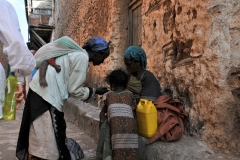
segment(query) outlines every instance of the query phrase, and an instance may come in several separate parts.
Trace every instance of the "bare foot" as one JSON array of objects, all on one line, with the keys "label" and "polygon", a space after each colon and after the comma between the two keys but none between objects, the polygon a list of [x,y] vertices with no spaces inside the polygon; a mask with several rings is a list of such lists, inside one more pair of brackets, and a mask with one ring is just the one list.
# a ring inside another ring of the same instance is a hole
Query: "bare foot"
[{"label": "bare foot", "polygon": [[53,65],[53,66],[55,69],[58,74],[61,70],[61,66],[56,64]]},{"label": "bare foot", "polygon": [[39,82],[42,87],[44,87],[48,86],[48,83],[47,83],[45,78],[41,78],[40,77]]}]

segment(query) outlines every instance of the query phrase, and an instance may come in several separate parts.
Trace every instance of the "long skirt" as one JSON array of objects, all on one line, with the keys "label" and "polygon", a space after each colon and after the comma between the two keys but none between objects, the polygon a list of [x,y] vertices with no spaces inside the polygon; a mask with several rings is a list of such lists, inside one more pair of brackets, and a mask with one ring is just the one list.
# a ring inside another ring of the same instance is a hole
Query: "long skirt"
[{"label": "long skirt", "polygon": [[[30,89],[28,93],[23,114],[18,140],[17,144],[16,155],[19,160],[27,160],[29,155],[38,157],[42,159],[52,159],[67,160],[71,160],[70,154],[68,149],[65,143],[66,137],[66,123],[64,119],[64,113],[59,111],[37,94]],[[44,147],[50,147],[52,151],[49,151],[49,148]]]},{"label": "long skirt", "polygon": [[117,160],[139,160],[138,145],[138,140],[137,127],[136,120],[134,119],[132,110],[131,106],[123,104],[111,104],[108,108],[108,119],[104,121],[105,122],[101,125],[99,138],[98,145],[96,153],[96,160],[112,160],[110,159]]},{"label": "long skirt", "polygon": [[110,104],[108,108],[108,115],[109,125],[111,130],[110,134],[111,136],[111,140],[112,154],[113,160],[120,160],[124,159],[125,160],[139,160],[138,149],[138,142],[137,125],[136,121],[134,118],[131,106],[124,104]]}]

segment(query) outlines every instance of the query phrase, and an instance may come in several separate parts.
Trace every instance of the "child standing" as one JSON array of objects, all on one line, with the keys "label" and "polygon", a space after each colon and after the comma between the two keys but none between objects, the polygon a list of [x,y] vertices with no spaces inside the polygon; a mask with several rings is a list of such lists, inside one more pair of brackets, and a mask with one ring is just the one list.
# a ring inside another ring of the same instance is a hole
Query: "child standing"
[{"label": "child standing", "polygon": [[123,70],[117,69],[108,74],[106,78],[106,82],[110,85],[111,90],[107,93],[105,102],[108,107],[107,111],[107,115],[108,119],[102,124],[100,131],[100,135],[97,150],[97,159],[104,159],[108,157],[112,157],[112,159],[117,160],[139,160],[138,151],[138,141],[137,126],[136,122],[134,118],[133,110],[136,106],[132,92],[126,90],[127,85],[129,77]]}]

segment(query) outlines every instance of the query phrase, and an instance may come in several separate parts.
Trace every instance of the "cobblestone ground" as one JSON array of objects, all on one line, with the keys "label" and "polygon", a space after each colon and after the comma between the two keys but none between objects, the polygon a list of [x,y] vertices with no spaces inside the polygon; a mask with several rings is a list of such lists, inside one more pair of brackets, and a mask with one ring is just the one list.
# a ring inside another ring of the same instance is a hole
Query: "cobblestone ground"
[{"label": "cobblestone ground", "polygon": [[[1,120],[0,121],[0,160],[17,160],[16,156],[15,158],[16,145],[21,122],[22,114],[24,106],[21,106],[17,111],[16,120],[7,121]],[[67,137],[75,139],[80,145],[84,152],[85,156],[83,160],[93,160],[95,159],[95,155],[96,143],[91,137],[85,134],[84,135],[84,131],[75,126],[71,123],[67,122]]]}]

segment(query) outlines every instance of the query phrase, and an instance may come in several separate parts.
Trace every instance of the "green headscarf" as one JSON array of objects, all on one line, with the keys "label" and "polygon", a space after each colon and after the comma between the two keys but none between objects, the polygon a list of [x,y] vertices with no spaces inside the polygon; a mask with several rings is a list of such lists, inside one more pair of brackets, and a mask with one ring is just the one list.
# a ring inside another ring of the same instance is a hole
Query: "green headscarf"
[{"label": "green headscarf", "polygon": [[145,70],[146,70],[147,60],[145,51],[140,47],[138,46],[131,46],[128,48],[127,49],[124,54],[124,58],[141,62],[141,67]]},{"label": "green headscarf", "polygon": [[83,49],[73,40],[69,37],[65,36],[63,37],[62,37],[41,47],[36,53],[34,56],[36,60],[37,64],[36,63],[36,68],[37,70],[42,62],[43,61],[52,58],[59,57],[66,54],[74,52],[83,52],[88,53]]}]

